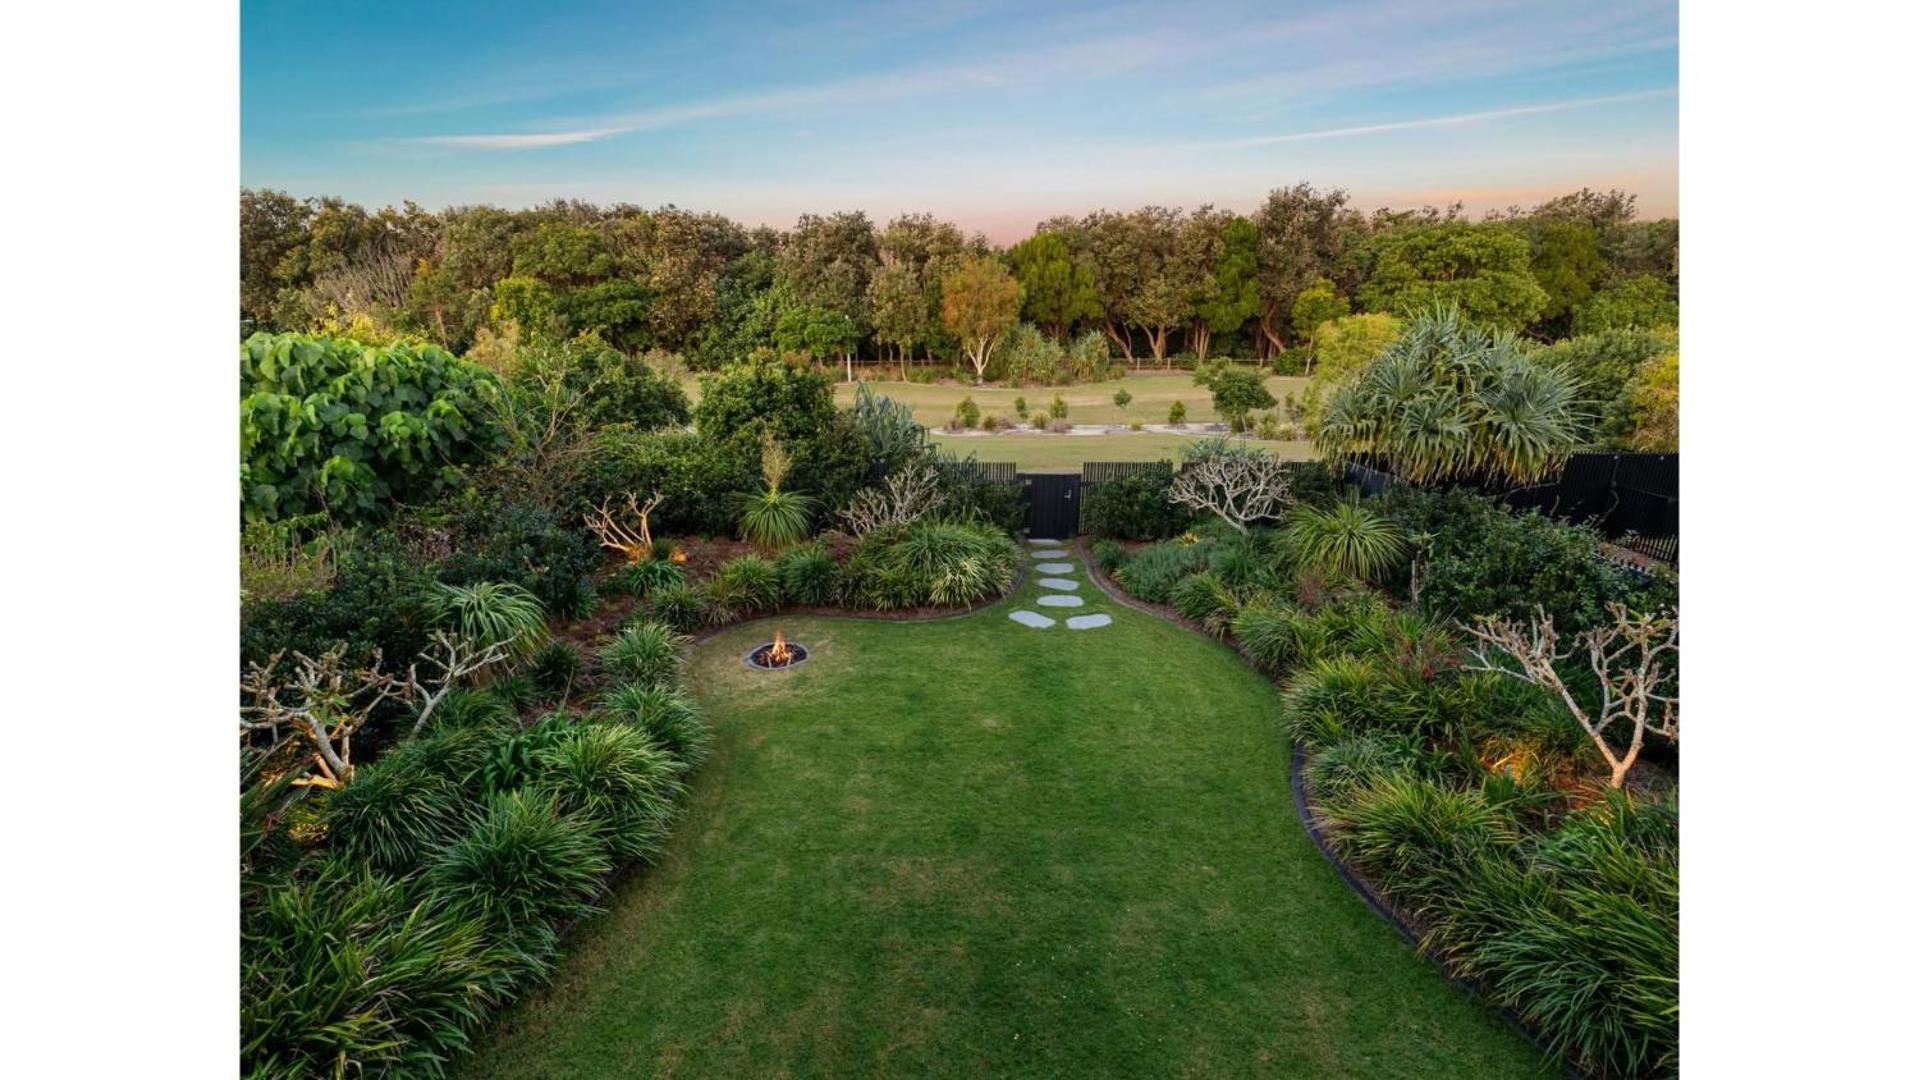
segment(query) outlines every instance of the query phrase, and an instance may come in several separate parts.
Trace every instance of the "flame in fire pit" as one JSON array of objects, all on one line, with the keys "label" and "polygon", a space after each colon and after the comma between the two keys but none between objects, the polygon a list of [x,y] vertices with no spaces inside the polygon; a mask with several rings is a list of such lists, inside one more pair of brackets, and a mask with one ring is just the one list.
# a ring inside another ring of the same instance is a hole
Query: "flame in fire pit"
[{"label": "flame in fire pit", "polygon": [[784,666],[793,659],[793,652],[787,644],[782,631],[776,629],[775,636],[771,647],[766,656],[767,661],[774,666]]}]

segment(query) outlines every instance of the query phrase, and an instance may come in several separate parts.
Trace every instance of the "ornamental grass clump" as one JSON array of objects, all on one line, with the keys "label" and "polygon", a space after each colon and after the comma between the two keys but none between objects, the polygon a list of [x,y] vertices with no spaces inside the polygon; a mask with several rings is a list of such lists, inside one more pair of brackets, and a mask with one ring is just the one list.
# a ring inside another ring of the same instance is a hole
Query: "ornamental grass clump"
[{"label": "ornamental grass clump", "polygon": [[702,763],[708,752],[709,734],[696,706],[681,690],[674,686],[627,683],[612,688],[601,697],[599,707],[602,715],[612,721],[631,725],[644,731],[658,745],[690,768]]},{"label": "ornamental grass clump", "polygon": [[1405,561],[1409,546],[1403,533],[1388,517],[1360,504],[1357,499],[1346,498],[1325,507],[1301,504],[1290,513],[1282,535],[1302,565],[1311,567],[1324,574],[1345,576],[1376,584]]},{"label": "ornamental grass clump", "polygon": [[536,790],[550,798],[559,812],[593,832],[616,862],[657,856],[665,840],[674,805],[684,790],[680,777],[685,765],[657,744],[643,728],[603,723],[579,726],[539,752]]},{"label": "ornamental grass clump", "polygon": [[688,638],[668,625],[655,622],[640,622],[626,626],[600,653],[601,668],[612,678],[626,682],[653,686],[672,685],[677,682],[684,660]]},{"label": "ornamental grass clump", "polygon": [[800,545],[783,552],[777,562],[779,590],[787,602],[802,605],[826,605],[833,602],[839,587],[839,567],[822,546],[814,543]]},{"label": "ornamental grass clump", "polygon": [[353,782],[327,796],[324,815],[328,835],[338,849],[382,872],[404,874],[416,868],[429,854],[471,829],[477,810],[467,793],[447,775],[438,771],[433,757],[410,751],[415,744],[409,741],[376,762],[357,771]]},{"label": "ornamental grass clump", "polygon": [[433,622],[449,629],[479,649],[504,644],[516,662],[527,660],[546,643],[548,636],[544,609],[539,600],[523,587],[512,583],[481,582],[468,586],[436,584],[428,599],[429,614]]},{"label": "ornamental grass clump", "polygon": [[606,846],[590,826],[563,814],[551,796],[514,790],[494,796],[470,833],[446,847],[428,870],[428,880],[440,893],[480,914],[513,939],[541,945],[554,923],[584,914],[603,877],[612,869]]},{"label": "ornamental grass clump", "polygon": [[757,555],[746,555],[731,560],[721,566],[707,584],[709,598],[717,605],[742,617],[778,607],[782,599],[780,573],[772,561]]}]

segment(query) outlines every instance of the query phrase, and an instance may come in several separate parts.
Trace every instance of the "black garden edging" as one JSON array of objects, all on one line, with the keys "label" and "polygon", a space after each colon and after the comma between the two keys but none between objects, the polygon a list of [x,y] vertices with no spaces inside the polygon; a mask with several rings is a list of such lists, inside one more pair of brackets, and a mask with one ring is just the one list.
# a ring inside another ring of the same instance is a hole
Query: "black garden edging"
[{"label": "black garden edging", "polygon": [[[1337,855],[1327,838],[1325,826],[1312,810],[1304,789],[1305,748],[1295,741],[1290,757],[1289,782],[1296,813],[1314,844],[1342,881],[1379,917],[1389,924],[1438,970],[1447,983],[1493,1013],[1546,1058],[1560,1060],[1562,1075],[1575,1080],[1588,1080],[1589,1076],[1548,1048],[1513,1009],[1492,1003],[1473,981],[1458,976],[1436,957],[1420,948],[1421,936],[1387,901]],[[1215,641],[1193,622],[1166,609],[1131,598],[1113,582],[1109,582],[1093,558],[1084,536],[1077,545],[1096,585],[1113,600],[1125,606],[1156,617]],[[1236,642],[1224,643],[1250,664],[1250,659]]]}]

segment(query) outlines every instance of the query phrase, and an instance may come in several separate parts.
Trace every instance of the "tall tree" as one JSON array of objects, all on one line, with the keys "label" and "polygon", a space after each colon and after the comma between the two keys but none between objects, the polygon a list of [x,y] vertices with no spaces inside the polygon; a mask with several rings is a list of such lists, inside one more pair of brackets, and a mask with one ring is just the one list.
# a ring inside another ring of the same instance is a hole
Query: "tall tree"
[{"label": "tall tree", "polygon": [[1391,231],[1375,238],[1376,260],[1371,278],[1360,290],[1359,300],[1370,311],[1409,315],[1428,311],[1436,304],[1456,306],[1468,321],[1493,329],[1516,330],[1532,322],[1544,307],[1548,298],[1530,272],[1530,247],[1523,233],[1504,223],[1478,224],[1455,221],[1435,226]]},{"label": "tall tree", "polygon": [[1272,191],[1253,218],[1260,236],[1259,259],[1260,308],[1258,313],[1260,334],[1267,351],[1285,348],[1283,333],[1298,295],[1321,277],[1330,276],[1344,251],[1351,229],[1345,210],[1348,197],[1344,190],[1336,189],[1321,193],[1305,182]]},{"label": "tall tree", "polygon": [[1164,362],[1171,332],[1190,321],[1194,310],[1192,296],[1198,289],[1198,279],[1210,269],[1203,261],[1190,261],[1180,258],[1179,243],[1186,222],[1182,211],[1149,205],[1129,215],[1142,257],[1141,286],[1127,311],[1128,319],[1145,333],[1155,361]]},{"label": "tall tree", "polygon": [[926,287],[917,271],[901,261],[881,266],[868,287],[875,339],[882,344],[895,346],[902,366],[902,374],[916,344],[925,339],[929,323]]},{"label": "tall tree", "polygon": [[1145,285],[1146,268],[1152,258],[1132,216],[1100,210],[1088,215],[1082,224],[1085,248],[1103,315],[1103,331],[1120,349],[1129,362],[1135,360],[1131,332],[1131,314]]},{"label": "tall tree", "polygon": [[942,279],[942,317],[945,324],[959,337],[962,347],[975,370],[976,381],[982,381],[994,347],[1003,334],[1017,322],[1021,300],[1021,286],[999,260],[989,256],[967,255]]},{"label": "tall tree", "polygon": [[776,262],[776,284],[785,286],[798,303],[846,315],[862,336],[870,327],[868,291],[872,275],[879,265],[877,241],[872,224],[863,212],[851,211],[825,216],[803,214],[781,243]]},{"label": "tall tree", "polygon": [[1185,247],[1203,260],[1203,268],[1195,277],[1192,297],[1193,317],[1190,338],[1195,354],[1202,363],[1209,357],[1214,332],[1234,333],[1256,313],[1259,303],[1258,261],[1259,233],[1251,221],[1242,216],[1203,208],[1189,219]]},{"label": "tall tree", "polygon": [[1075,258],[1066,238],[1060,232],[1040,231],[1008,250],[1008,260],[1024,291],[1024,316],[1047,331],[1056,340],[1063,340],[1076,323],[1097,321],[1103,314],[1091,269],[1082,261]]},{"label": "tall tree", "polygon": [[1547,339],[1563,337],[1574,312],[1587,301],[1605,271],[1599,231],[1592,225],[1583,221],[1546,218],[1529,221],[1527,230],[1531,247],[1530,271],[1545,293],[1546,302],[1538,316]]}]

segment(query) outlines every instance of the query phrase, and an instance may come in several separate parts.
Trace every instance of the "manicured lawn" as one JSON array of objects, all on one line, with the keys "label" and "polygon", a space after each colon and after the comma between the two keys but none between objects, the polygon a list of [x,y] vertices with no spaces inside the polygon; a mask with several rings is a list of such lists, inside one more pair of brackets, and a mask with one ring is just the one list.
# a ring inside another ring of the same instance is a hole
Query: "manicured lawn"
[{"label": "manicured lawn", "polygon": [[[1455,989],[1344,887],[1307,838],[1290,804],[1286,745],[1274,734],[1275,691],[1224,647],[1105,599],[1088,580],[1083,609],[1036,608],[1034,574],[1014,599],[966,619],[912,624],[791,616],[779,626],[817,651],[807,664],[783,674],[747,671],[739,656],[772,633],[768,623],[735,626],[695,651],[688,680],[716,725],[715,745],[661,866],[630,879],[572,943],[553,985],[510,1012],[466,1073],[486,1077],[729,1076],[1542,1076],[1538,1054]],[[1108,611],[1117,622],[1099,630],[1025,629],[1005,617],[1015,605],[1060,615]]]},{"label": "manicured lawn", "polygon": [[[1104,435],[1007,434],[971,436],[951,436],[935,431],[931,439],[945,450],[961,455],[974,453],[980,461],[1013,462],[1026,471],[1077,471],[1085,461],[1142,461],[1178,459],[1182,447],[1203,436],[1150,433],[1128,433]],[[1250,440],[1254,444],[1286,459],[1307,459],[1315,456],[1311,442]]]},{"label": "manicured lawn", "polygon": [[[1103,382],[1061,387],[981,388],[958,385],[930,385],[891,381],[872,383],[874,391],[909,405],[920,422],[934,428],[946,423],[963,397],[971,396],[984,414],[1015,418],[1014,398],[1024,396],[1030,409],[1045,409],[1057,393],[1067,401],[1070,420],[1076,423],[1166,423],[1172,402],[1184,401],[1189,422],[1218,420],[1212,408],[1210,390],[1193,385],[1190,373],[1136,375]],[[1307,382],[1303,378],[1273,376],[1266,381],[1267,389],[1282,406],[1287,393],[1300,394]],[[835,393],[841,405],[851,404],[857,387],[841,382]],[[1124,411],[1113,404],[1112,396],[1122,387],[1134,397]]]}]

